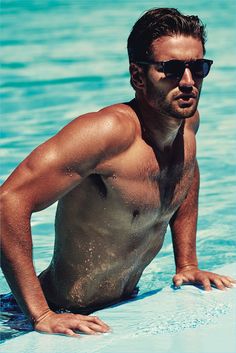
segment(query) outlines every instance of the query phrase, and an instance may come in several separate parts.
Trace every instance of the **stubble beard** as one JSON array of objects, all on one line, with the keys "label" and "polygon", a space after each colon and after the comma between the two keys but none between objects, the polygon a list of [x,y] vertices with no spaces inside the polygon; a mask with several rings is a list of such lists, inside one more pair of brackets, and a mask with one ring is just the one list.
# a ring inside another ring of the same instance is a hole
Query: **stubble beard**
[{"label": "stubble beard", "polygon": [[167,114],[174,118],[179,119],[187,119],[192,117],[195,113],[197,109],[198,104],[198,100],[194,100],[196,101],[191,105],[186,104],[186,106],[183,105],[182,107],[179,106],[177,101],[170,103],[167,102],[166,105],[165,109],[167,113]]},{"label": "stubble beard", "polygon": [[191,118],[195,113],[197,109],[200,95],[200,90],[198,96],[195,100],[193,104],[189,105],[186,101],[186,105],[182,104],[182,108],[179,104],[178,100],[175,100],[173,96],[168,97],[164,91],[159,90],[158,95],[158,97],[151,94],[149,96],[152,107],[156,110],[162,115],[168,116],[179,120]]}]

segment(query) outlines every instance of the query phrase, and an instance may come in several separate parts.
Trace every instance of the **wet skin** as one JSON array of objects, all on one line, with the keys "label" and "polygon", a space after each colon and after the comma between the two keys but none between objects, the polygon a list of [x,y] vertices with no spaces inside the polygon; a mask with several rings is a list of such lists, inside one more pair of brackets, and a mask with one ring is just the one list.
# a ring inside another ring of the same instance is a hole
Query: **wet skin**
[{"label": "wet skin", "polygon": [[[152,65],[145,74],[142,67],[132,63],[130,67],[131,78],[136,92],[135,99],[126,104],[118,104],[81,116],[70,123],[55,136],[34,150],[15,170],[2,187],[2,269],[19,304],[26,315],[34,320],[35,328],[42,332],[76,335],[76,329],[87,333],[106,332],[109,328],[96,317],[84,315],[55,314],[48,308],[63,307],[76,312],[87,308],[88,312],[131,295],[144,269],[161,249],[168,224],[171,228],[176,266],[176,274],[173,279],[176,285],[189,282],[202,284],[206,290],[211,290],[211,283],[220,289],[232,286],[233,279],[198,269],[196,250],[196,233],[198,202],[199,175],[196,157],[196,143],[195,136],[199,123],[197,108],[202,81],[193,77],[190,70],[186,68],[181,80],[166,77]],[[33,267],[30,219],[32,213],[45,208],[59,199],[55,223],[55,248],[50,266],[37,278]],[[153,42],[152,49],[154,61],[164,61],[173,59],[186,60],[195,60],[203,57],[201,42],[194,38],[180,35],[175,37],[165,37]]]},{"label": "wet skin", "polygon": [[[127,150],[105,161],[96,168],[93,173],[84,178],[77,187],[60,199],[57,210],[55,227],[56,231],[55,250],[51,264],[41,277],[44,292],[49,301],[65,308],[76,309],[82,307],[103,305],[117,300],[123,297],[131,295],[144,269],[158,252],[162,246],[166,229],[171,217],[184,199],[193,179],[195,160],[195,147],[194,134],[186,132],[178,135],[173,146],[174,150],[168,157],[170,161],[164,161],[160,164],[152,147],[143,140],[140,125],[134,110],[127,105],[119,105],[107,109],[121,113],[123,129],[126,129],[127,124],[126,120],[130,121],[135,132],[132,142]],[[184,144],[191,145],[191,149],[184,148]]]},{"label": "wet skin", "polygon": [[[195,85],[188,69],[182,80],[182,86],[174,79],[166,79],[163,73],[158,73],[154,66],[147,77],[143,91],[136,95],[136,99],[128,104],[117,105],[103,109],[99,114],[103,116],[105,126],[113,118],[114,131],[118,130],[116,138],[119,151],[102,161],[70,192],[59,200],[56,219],[56,238],[54,255],[50,267],[41,275],[41,283],[47,298],[51,303],[74,310],[85,307],[95,307],[116,301],[124,297],[131,295],[144,269],[161,249],[167,227],[171,218],[185,198],[192,182],[196,165],[195,127],[198,123],[197,103],[199,98],[202,80],[198,79]],[[164,37],[152,46],[155,56],[155,44],[166,55],[157,56],[157,60],[167,60],[181,56],[184,48],[184,60],[202,58],[202,44],[191,37],[183,40],[176,38]],[[82,130],[83,118],[85,125],[91,117],[85,116],[76,123]],[[177,98],[184,93],[197,98]],[[95,140],[90,142],[98,146],[101,144]],[[155,136],[156,130],[163,135]],[[182,118],[189,117],[189,121]]]}]

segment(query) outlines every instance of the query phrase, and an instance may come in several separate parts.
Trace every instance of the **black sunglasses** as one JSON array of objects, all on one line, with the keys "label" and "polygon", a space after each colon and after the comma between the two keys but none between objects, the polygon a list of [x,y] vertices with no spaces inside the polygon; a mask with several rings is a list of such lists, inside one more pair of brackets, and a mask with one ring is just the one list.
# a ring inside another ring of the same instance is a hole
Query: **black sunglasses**
[{"label": "black sunglasses", "polygon": [[186,68],[189,68],[193,76],[197,77],[198,78],[205,78],[208,74],[213,63],[213,60],[203,59],[196,59],[198,60],[184,61],[180,60],[158,61],[140,61],[136,62],[137,64],[146,65],[155,65],[158,67],[158,71],[164,73],[166,77],[173,77],[179,79],[182,77]]}]

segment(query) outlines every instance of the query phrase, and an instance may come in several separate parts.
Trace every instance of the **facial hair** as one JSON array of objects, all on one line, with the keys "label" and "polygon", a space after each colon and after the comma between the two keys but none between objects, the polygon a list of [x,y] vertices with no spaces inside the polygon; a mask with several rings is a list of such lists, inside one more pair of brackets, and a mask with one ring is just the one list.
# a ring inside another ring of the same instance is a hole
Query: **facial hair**
[{"label": "facial hair", "polygon": [[185,106],[180,107],[176,98],[180,94],[185,92],[179,92],[175,95],[171,91],[168,96],[165,90],[162,90],[159,86],[158,91],[151,84],[147,84],[147,95],[149,102],[154,109],[159,110],[160,114],[172,117],[178,119],[187,119],[193,116],[197,109],[200,96],[201,89],[198,90],[198,93],[195,94],[197,98],[193,98],[195,102],[193,102],[190,107],[187,101]]}]

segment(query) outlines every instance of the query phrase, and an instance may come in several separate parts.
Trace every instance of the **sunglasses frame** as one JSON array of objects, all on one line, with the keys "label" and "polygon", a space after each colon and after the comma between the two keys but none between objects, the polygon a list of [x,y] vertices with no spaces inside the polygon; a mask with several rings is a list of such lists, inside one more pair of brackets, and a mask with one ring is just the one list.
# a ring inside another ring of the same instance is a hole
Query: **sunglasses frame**
[{"label": "sunglasses frame", "polygon": [[[151,61],[153,60],[147,61],[137,61],[136,64],[147,65],[154,65],[159,66],[158,71],[164,73],[166,77],[174,77],[180,79],[183,75],[186,68],[189,68],[193,76],[200,78],[204,78],[209,74],[212,63],[213,65],[213,60],[207,59],[199,59],[187,61],[185,61],[174,59],[175,60],[163,61]],[[208,70],[205,75],[200,75],[196,72],[194,72],[194,68],[193,66],[199,63],[199,62],[204,64],[205,63],[209,64],[208,65]],[[166,66],[171,62],[180,64],[183,66],[182,67],[179,73],[170,73],[166,70]]]}]

